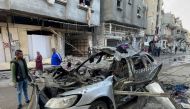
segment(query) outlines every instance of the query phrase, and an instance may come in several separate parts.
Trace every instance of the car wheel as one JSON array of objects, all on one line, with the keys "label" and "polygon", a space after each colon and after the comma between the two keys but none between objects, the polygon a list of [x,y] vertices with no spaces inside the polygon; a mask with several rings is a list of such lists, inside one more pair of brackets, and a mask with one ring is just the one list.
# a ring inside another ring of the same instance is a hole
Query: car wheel
[{"label": "car wheel", "polygon": [[108,109],[108,107],[106,103],[102,101],[96,101],[92,103],[90,107],[90,109]]}]

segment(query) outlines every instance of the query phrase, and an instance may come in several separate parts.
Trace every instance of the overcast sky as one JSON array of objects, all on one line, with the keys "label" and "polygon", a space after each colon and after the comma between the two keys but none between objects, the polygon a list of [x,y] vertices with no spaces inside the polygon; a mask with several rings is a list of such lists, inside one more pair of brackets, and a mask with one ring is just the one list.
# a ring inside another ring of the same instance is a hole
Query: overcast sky
[{"label": "overcast sky", "polygon": [[190,31],[190,0],[164,0],[164,8],[165,12],[169,12],[173,13],[176,17],[180,17],[181,21],[182,20],[184,28]]}]

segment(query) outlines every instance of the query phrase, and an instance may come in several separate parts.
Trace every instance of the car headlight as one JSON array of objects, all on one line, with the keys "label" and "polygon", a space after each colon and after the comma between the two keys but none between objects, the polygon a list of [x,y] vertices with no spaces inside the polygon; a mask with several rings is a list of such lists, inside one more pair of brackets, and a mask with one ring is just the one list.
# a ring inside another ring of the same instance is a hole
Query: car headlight
[{"label": "car headlight", "polygon": [[47,108],[54,108],[52,109],[59,108],[57,109],[62,108],[67,108],[72,106],[72,104],[73,106],[76,101],[78,97],[77,95],[70,95],[72,96],[61,97],[53,98],[48,101],[45,106]]}]

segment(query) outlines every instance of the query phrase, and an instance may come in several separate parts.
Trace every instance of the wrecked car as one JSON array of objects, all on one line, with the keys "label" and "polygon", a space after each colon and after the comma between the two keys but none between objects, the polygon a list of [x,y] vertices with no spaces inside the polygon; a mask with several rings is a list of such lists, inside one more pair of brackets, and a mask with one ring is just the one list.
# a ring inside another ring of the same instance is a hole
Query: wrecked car
[{"label": "wrecked car", "polygon": [[157,76],[162,66],[161,64],[157,64],[153,58],[148,54],[144,52],[135,52],[129,49],[125,52],[121,52],[114,48],[104,48],[99,52],[93,55],[85,61],[75,68],[69,71],[62,68],[59,68],[60,73],[51,77],[46,77],[46,84],[44,88],[39,92],[39,98],[38,103],[41,109],[85,109],[117,109],[121,105],[128,102],[136,96],[126,95],[119,95],[114,92],[119,91],[144,91],[146,85],[147,85],[157,78]]}]

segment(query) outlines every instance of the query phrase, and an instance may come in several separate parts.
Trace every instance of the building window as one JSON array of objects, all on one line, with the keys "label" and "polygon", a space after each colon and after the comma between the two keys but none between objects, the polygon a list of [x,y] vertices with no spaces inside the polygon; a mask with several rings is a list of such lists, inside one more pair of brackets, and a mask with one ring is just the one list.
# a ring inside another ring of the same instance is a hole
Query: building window
[{"label": "building window", "polygon": [[117,0],[117,7],[121,7],[121,4],[122,0]]},{"label": "building window", "polygon": [[80,5],[86,6],[87,8],[87,6],[90,7],[91,5],[91,1],[93,0],[79,0]]},{"label": "building window", "polygon": [[122,9],[122,0],[117,0],[117,9],[121,11]]},{"label": "building window", "polygon": [[177,34],[180,34],[180,30],[177,30]]},{"label": "building window", "polygon": [[128,4],[131,5],[132,5],[132,0],[128,0]]},{"label": "building window", "polygon": [[140,18],[141,18],[141,8],[139,6],[137,9],[137,17]]},{"label": "building window", "polygon": [[78,8],[83,10],[88,11],[90,9],[91,9],[91,13],[94,13],[94,11],[91,6],[93,1],[94,0],[79,0],[79,3]]}]

